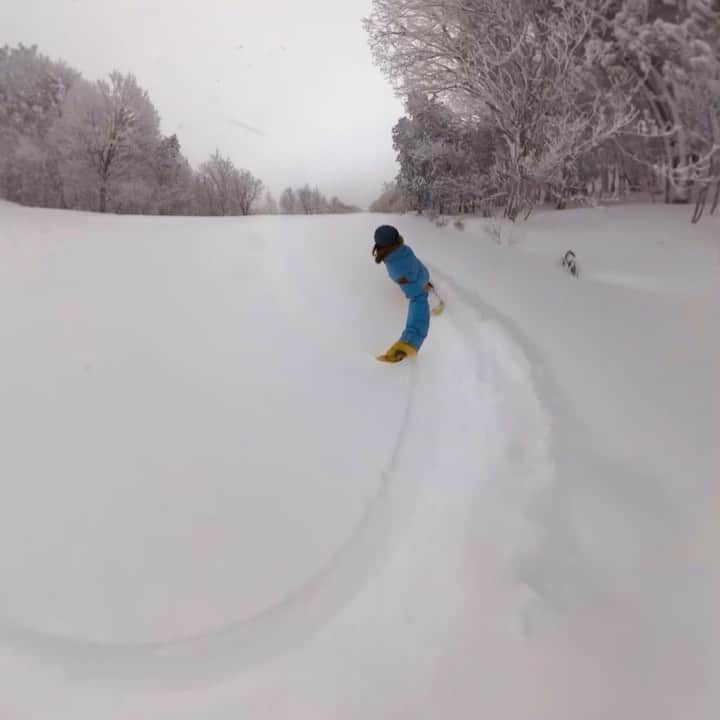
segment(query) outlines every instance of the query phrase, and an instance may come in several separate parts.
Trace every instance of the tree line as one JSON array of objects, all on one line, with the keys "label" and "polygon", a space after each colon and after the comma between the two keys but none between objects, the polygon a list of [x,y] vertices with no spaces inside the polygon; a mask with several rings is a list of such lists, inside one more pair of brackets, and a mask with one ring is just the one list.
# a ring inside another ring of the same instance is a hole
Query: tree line
[{"label": "tree line", "polygon": [[406,112],[392,131],[400,169],[396,182],[387,185],[372,209],[449,213],[501,210],[513,219],[548,201],[561,208],[570,203],[643,191],[664,202],[695,203],[695,220],[707,204],[714,211],[720,197],[720,0],[436,0],[373,0],[371,15],[364,21],[374,59],[404,100]]},{"label": "tree line", "polygon": [[90,82],[64,62],[51,60],[33,47],[21,45],[0,47],[0,197],[26,205],[105,212],[168,215],[246,215],[256,212],[311,212],[345,212],[353,210],[334,197],[329,203],[317,189],[302,188],[293,192],[293,204],[277,203],[262,181],[217,150],[195,170],[183,154],[178,136],[161,134],[160,117],[146,90],[139,85],[134,75],[113,71],[106,79]]}]

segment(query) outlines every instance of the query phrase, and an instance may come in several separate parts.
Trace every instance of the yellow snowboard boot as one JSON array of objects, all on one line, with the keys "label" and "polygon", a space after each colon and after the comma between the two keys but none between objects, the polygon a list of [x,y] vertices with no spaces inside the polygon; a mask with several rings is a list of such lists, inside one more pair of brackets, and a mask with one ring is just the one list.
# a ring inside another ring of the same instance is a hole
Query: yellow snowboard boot
[{"label": "yellow snowboard boot", "polygon": [[408,356],[412,356],[417,355],[417,349],[411,345],[401,340],[399,340],[392,345],[384,354],[377,356],[377,359],[382,362],[393,363],[399,362]]}]

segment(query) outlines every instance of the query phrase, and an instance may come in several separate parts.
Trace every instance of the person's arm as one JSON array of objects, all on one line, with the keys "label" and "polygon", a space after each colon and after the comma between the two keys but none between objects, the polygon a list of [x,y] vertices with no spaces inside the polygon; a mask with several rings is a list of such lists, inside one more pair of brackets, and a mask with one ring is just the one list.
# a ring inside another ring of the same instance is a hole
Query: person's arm
[{"label": "person's arm", "polygon": [[408,258],[401,269],[401,274],[397,281],[398,284],[403,285],[416,282],[421,272],[421,262],[413,255]]}]

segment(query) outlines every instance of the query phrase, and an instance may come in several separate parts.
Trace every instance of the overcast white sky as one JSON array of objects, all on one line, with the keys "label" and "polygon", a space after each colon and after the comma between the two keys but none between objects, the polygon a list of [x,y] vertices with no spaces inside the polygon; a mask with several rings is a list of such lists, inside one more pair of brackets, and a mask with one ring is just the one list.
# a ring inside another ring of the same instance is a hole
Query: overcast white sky
[{"label": "overcast white sky", "polygon": [[0,45],[37,44],[44,54],[64,60],[93,81],[114,69],[133,72],[152,99],[161,116],[164,134],[177,133],[187,156],[195,166],[217,148],[261,178],[277,196],[286,185],[316,184],[328,195],[337,194],[342,199],[365,207],[379,194],[382,183],[397,174],[390,131],[403,109],[379,70],[373,65],[360,19],[370,13],[370,0],[0,0]]}]

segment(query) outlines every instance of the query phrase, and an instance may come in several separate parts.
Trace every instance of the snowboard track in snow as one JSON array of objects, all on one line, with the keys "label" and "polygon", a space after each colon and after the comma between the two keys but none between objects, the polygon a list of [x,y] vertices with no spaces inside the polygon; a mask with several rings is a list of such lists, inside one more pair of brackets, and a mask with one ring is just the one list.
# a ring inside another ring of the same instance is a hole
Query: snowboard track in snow
[{"label": "snowboard track in snow", "polygon": [[409,394],[395,444],[378,490],[368,503],[358,524],[323,567],[299,586],[289,591],[281,600],[242,620],[226,624],[209,631],[145,643],[110,643],[46,632],[0,620],[0,642],[14,650],[61,664],[80,677],[102,675],[101,681],[134,685],[150,675],[161,678],[171,686],[202,682],[202,674],[209,678],[224,674],[228,664],[235,670],[255,664],[297,644],[337,614],[358,591],[392,552],[392,537],[402,526],[402,514],[412,510],[412,478],[397,473],[396,465],[405,441],[417,385],[417,369],[413,368]]},{"label": "snowboard track in snow", "polygon": [[[619,539],[626,535],[622,550],[629,568],[635,566],[637,571],[646,571],[651,568],[661,572],[668,558],[679,553],[678,533],[682,538],[683,528],[692,527],[693,518],[689,508],[678,507],[663,479],[601,449],[540,349],[509,316],[439,270],[432,272],[468,306],[476,307],[483,317],[496,322],[514,345],[520,348],[530,364],[532,385],[541,406],[554,425],[548,439],[552,469],[545,484],[536,494],[528,510],[537,531],[537,543],[516,558],[516,574],[531,590],[535,599],[528,605],[526,618],[527,628],[531,629],[541,616],[551,622],[573,610],[595,604],[612,582],[608,579],[606,566],[611,561],[601,556],[601,548],[593,548],[588,543],[582,526],[593,519],[584,516],[589,494],[595,501],[613,499],[622,512],[610,517]],[[658,517],[662,517],[667,537],[652,537],[652,527]],[[649,491],[643,494],[631,490],[639,485]]]},{"label": "snowboard track in snow", "polygon": [[[277,654],[297,646],[340,612],[392,556],[394,541],[412,516],[419,484],[415,476],[398,466],[411,422],[418,392],[420,366],[414,365],[407,400],[395,443],[378,489],[367,505],[358,524],[323,567],[277,602],[250,616],[205,632],[144,643],[103,642],[45,632],[25,626],[0,621],[0,643],[26,655],[63,668],[68,674],[85,684],[158,690],[203,685],[267,660]],[[434,274],[449,286],[467,317],[487,314],[493,318],[504,341],[525,356],[526,342],[500,314],[474,296],[470,305],[466,290],[456,286],[438,270]],[[450,322],[461,343],[468,342],[460,325],[450,309],[439,322]],[[477,308],[478,303],[484,307],[480,314]]]}]

